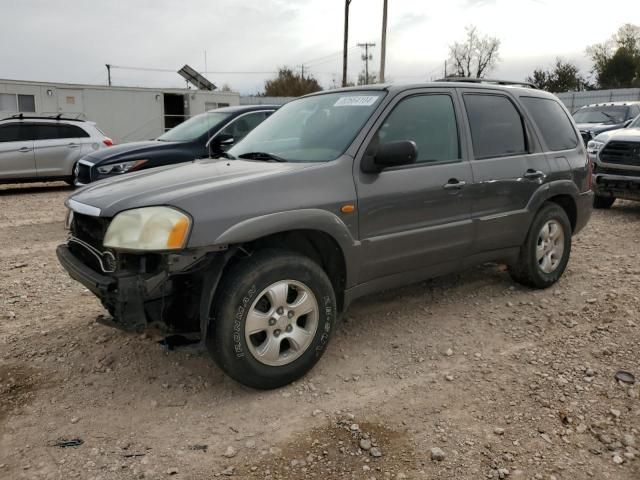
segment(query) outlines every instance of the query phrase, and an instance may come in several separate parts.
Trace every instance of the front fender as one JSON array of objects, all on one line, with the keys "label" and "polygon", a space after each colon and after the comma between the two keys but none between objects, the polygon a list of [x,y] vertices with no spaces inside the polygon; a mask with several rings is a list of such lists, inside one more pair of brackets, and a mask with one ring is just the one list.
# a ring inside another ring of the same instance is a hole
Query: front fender
[{"label": "front fender", "polygon": [[239,222],[226,230],[216,238],[214,245],[233,245],[248,242],[274,234],[295,230],[314,230],[321,231],[331,236],[339,245],[344,255],[347,271],[347,279],[354,278],[355,269],[360,242],[354,238],[346,224],[334,213],[320,209],[301,209],[274,213],[251,218]]}]

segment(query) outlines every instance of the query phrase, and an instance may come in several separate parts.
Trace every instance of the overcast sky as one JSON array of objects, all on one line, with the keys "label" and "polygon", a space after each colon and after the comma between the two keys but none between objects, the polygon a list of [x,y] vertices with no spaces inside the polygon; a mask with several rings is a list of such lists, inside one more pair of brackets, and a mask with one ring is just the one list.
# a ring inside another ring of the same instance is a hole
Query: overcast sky
[{"label": "overcast sky", "polygon": [[[169,69],[171,73],[113,69],[113,84],[157,87],[184,86],[184,82],[173,72],[186,63],[204,72],[206,50],[208,78],[219,86],[225,83],[244,94],[259,93],[269,73],[222,74],[214,72],[271,72],[284,65],[299,69],[302,64],[326,87],[340,83],[344,0],[19,0],[0,0],[2,19],[0,31],[0,78],[79,83],[106,83],[106,63],[123,66]],[[592,67],[584,52],[586,46],[606,39],[625,23],[640,24],[640,8],[635,0],[388,0],[387,77],[395,82],[414,82],[441,76],[449,44],[464,38],[464,26],[474,23],[481,31],[501,39],[501,60],[491,77],[522,80],[537,66],[550,66],[556,56],[576,62],[586,74]],[[354,80],[363,67],[357,42],[376,42],[370,71],[378,70],[381,27],[382,0],[352,0],[349,43],[349,76]]]}]

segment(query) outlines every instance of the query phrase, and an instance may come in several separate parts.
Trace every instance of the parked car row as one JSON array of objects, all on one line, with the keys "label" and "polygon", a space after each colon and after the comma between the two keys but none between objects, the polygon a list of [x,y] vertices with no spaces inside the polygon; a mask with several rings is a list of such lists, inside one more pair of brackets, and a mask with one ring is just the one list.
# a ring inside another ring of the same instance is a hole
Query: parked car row
[{"label": "parked car row", "polygon": [[[514,280],[536,289],[553,285],[564,272],[570,257],[572,237],[586,225],[592,210],[591,169],[580,134],[568,111],[555,96],[528,87],[483,81],[441,82],[408,86],[379,85],[321,92],[296,99],[281,107],[225,152],[211,152],[211,158],[143,170],[148,162],[129,169],[127,174],[87,185],[67,198],[69,239],[56,250],[60,262],[73,278],[95,294],[112,316],[111,325],[136,332],[154,326],[171,332],[198,332],[218,365],[235,380],[255,388],[275,388],[301,377],[320,359],[328,344],[338,317],[354,299],[384,289],[400,286],[489,261],[506,263]],[[206,130],[198,119],[160,138],[158,143],[200,139]],[[122,164],[149,159],[149,151],[116,160]],[[92,162],[91,168],[110,165],[101,151],[102,164]],[[220,145],[225,146],[224,129],[218,131]]]},{"label": "parked car row", "polygon": [[114,144],[94,123],[78,119],[66,118],[61,115],[52,117],[15,115],[0,121],[0,182],[18,182],[64,180],[68,183],[77,186],[82,186],[91,182],[130,172],[166,165],[190,161],[198,158],[218,156],[243,137],[271,114],[278,106],[263,105],[219,108],[193,117],[152,141],[127,143],[108,149]]}]

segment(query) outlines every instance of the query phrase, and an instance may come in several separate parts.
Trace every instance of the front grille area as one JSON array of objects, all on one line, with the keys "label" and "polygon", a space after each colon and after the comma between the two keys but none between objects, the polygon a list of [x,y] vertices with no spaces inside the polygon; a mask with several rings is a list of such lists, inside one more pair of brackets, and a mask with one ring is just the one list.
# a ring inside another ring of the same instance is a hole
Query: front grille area
[{"label": "front grille area", "polygon": [[600,154],[600,158],[601,162],[606,163],[624,165],[640,166],[640,142],[616,141],[610,141],[603,149]]},{"label": "front grille area", "polygon": [[91,167],[87,165],[80,163],[78,163],[78,171],[77,180],[81,183],[86,184],[91,182]]},{"label": "front grille area", "polygon": [[[87,243],[98,250],[104,251],[102,243],[110,222],[110,220],[105,218],[85,215],[74,212],[73,219],[71,226],[71,232],[73,236]],[[98,272],[102,271],[101,265],[97,258],[84,247],[74,242],[70,242],[69,247],[72,253],[83,261],[87,265],[94,270]]]}]

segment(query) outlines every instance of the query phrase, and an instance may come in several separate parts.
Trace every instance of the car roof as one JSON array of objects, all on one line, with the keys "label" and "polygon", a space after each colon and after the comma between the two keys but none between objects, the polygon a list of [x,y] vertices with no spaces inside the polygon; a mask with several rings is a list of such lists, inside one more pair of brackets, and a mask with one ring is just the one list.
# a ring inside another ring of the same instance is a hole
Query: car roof
[{"label": "car roof", "polygon": [[269,104],[265,105],[241,105],[225,107],[218,108],[206,111],[211,112],[242,113],[255,111],[268,110],[274,110],[278,109],[281,105],[274,105]]},{"label": "car roof", "polygon": [[396,93],[413,89],[432,88],[454,88],[477,89],[518,91],[520,93],[525,93],[529,96],[534,96],[557,99],[553,94],[538,89],[524,82],[512,82],[501,80],[484,80],[476,81],[476,79],[455,81],[454,79],[436,81],[420,83],[404,84],[380,84],[346,87],[318,92],[306,95],[311,96],[340,92],[373,91],[387,91],[391,93]]},{"label": "car roof", "polygon": [[48,116],[28,115],[18,114],[10,117],[6,117],[0,120],[0,122],[18,122],[22,121],[37,122],[62,122],[69,123],[90,124],[94,124],[94,122],[91,122],[80,119],[74,118],[70,118],[59,116]]}]

